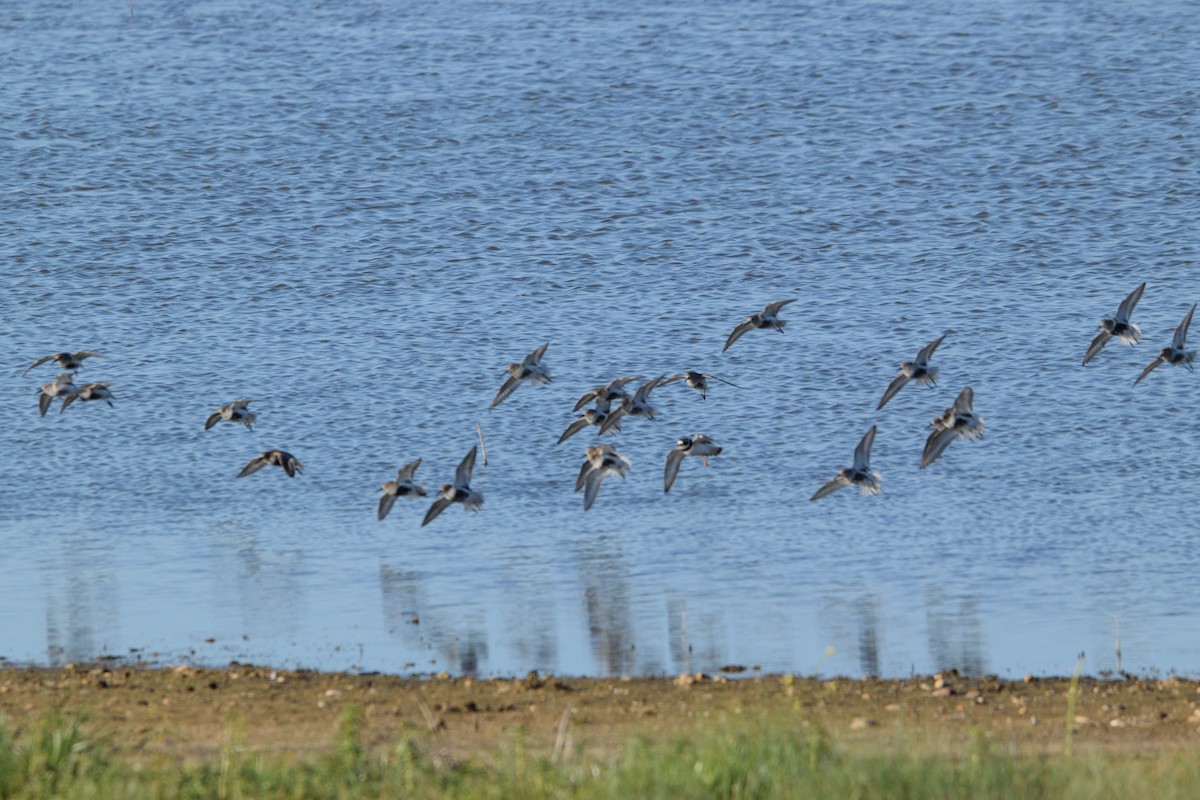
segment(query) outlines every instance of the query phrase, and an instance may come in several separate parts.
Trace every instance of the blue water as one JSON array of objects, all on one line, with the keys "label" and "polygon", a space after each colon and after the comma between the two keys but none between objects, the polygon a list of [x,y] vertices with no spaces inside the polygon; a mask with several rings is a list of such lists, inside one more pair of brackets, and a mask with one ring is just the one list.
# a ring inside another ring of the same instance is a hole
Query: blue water
[{"label": "blue water", "polygon": [[[948,667],[1007,675],[1068,672],[1082,650],[1092,673],[1122,669],[1200,675],[1200,614],[1195,605],[1199,375],[1163,367],[1135,389],[1131,383],[1200,295],[1199,6],[1186,3],[872,2],[832,3],[576,2],[134,2],[25,2],[0,15],[0,345],[0,657],[50,664],[114,654],[160,662],[250,660],[283,666],[470,674],[668,674],[738,664],[774,671],[902,675]],[[590,431],[556,446],[580,393],[621,374],[670,374],[703,369],[745,387],[715,386],[706,402],[679,383],[656,391],[660,421],[630,421],[617,441],[634,465],[627,480],[610,479],[587,514],[571,490]],[[480,422],[488,447],[472,484],[487,496],[479,514],[452,509],[421,529],[426,502],[399,501],[386,522],[374,520],[379,485],[415,456],[425,485],[448,481]],[[24,371],[39,355],[83,348],[100,352],[78,379],[112,381],[117,407],[85,402],[38,418],[36,392],[57,370]],[[916,468],[929,420],[969,384],[988,429],[984,441],[957,443],[929,470]],[[808,502],[874,423],[882,494]],[[1110,346],[1086,369],[1079,362],[1100,321],[1142,280],[1141,347]],[[910,385],[880,413],[873,408],[900,362],[948,328],[938,388]],[[726,448],[707,470],[689,458],[670,496],[661,492],[662,461],[678,435],[706,432]],[[489,414],[505,366],[546,341],[554,384],[521,389]],[[725,336],[748,314],[789,296],[787,335],[753,331],[722,355]],[[233,477],[255,453],[278,446],[305,462],[304,475]],[[237,397],[256,398],[258,425],[202,427],[211,411]]]}]

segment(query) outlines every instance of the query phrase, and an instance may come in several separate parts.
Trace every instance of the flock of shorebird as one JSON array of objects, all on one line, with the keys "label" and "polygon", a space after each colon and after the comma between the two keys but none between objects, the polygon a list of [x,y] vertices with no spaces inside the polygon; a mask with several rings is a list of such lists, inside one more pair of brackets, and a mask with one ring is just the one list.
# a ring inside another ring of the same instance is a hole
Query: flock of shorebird
[{"label": "flock of shorebird", "polygon": [[[715,375],[693,371],[645,380],[631,395],[624,387],[642,377],[622,376],[584,393],[572,410],[581,413],[558,438],[560,444],[588,427],[596,427],[598,436],[619,432],[622,421],[638,417],[655,420],[656,409],[650,403],[651,393],[657,388],[681,381],[707,399],[711,381],[740,387]],[[104,358],[97,353],[83,350],[72,353],[56,353],[39,358],[25,372],[52,361],[65,371],[39,389],[39,412],[44,416],[55,398],[61,398],[60,414],[75,400],[112,402],[111,383],[74,384],[74,375],[88,358]],[[983,438],[984,420],[973,410],[974,394],[970,386],[963,388],[952,404],[930,422],[931,428],[919,462],[922,470],[935,462],[954,441]],[[605,478],[615,474],[624,477],[632,466],[613,444],[603,443],[588,447],[574,489],[582,492],[585,511],[593,505]],[[843,468],[812,495],[814,502],[847,486],[857,487],[861,495],[875,495],[883,487],[880,473],[870,468],[870,456],[877,429],[872,425],[855,448],[852,467]],[[478,447],[473,447],[457,467],[453,482],[441,485],[421,524],[425,526],[455,502],[472,511],[484,505],[484,493],[470,486]],[[1144,282],[1126,297],[1112,317],[1101,320],[1100,330],[1086,351],[1082,362],[1085,366],[1114,338],[1127,345],[1137,345],[1142,331],[1130,318],[1146,287]],[[935,386],[940,371],[929,363],[944,339],[955,331],[947,331],[920,349],[913,361],[900,363],[899,371],[886,388],[875,410],[882,410],[910,381]],[[490,412],[524,383],[547,384],[553,379],[543,360],[549,343],[530,352],[521,362],[507,365],[508,375],[488,407]],[[723,448],[703,433],[679,438],[665,458],[663,493],[669,492],[686,457],[699,457],[707,467],[709,458],[719,455]],[[394,480],[384,482],[376,516],[383,521],[399,498],[427,497],[427,490],[414,479],[422,460],[418,458],[399,469]],[[1195,308],[1194,304],[1176,329],[1171,343],[1136,377],[1135,386],[1161,364],[1181,365],[1191,370],[1196,351],[1187,350],[1187,333]],[[772,330],[783,333],[787,322],[778,315],[794,298],[771,303],[735,327],[725,342],[723,353],[750,330]],[[269,450],[255,456],[236,476],[247,477],[267,466],[279,467],[291,478],[302,471],[302,463],[284,450]],[[205,420],[205,431],[223,421],[251,428],[258,417],[249,408],[251,399],[239,399],[220,407]]]}]

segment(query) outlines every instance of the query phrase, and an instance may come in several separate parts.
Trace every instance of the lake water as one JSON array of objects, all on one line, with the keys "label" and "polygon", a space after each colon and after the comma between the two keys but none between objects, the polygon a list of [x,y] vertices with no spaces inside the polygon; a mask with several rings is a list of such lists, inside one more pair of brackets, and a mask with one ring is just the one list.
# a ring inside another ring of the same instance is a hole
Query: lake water
[{"label": "lake water", "polygon": [[[897,676],[949,667],[1008,676],[1069,672],[1082,651],[1092,672],[1123,669],[1200,675],[1198,375],[1166,367],[1131,385],[1200,294],[1199,5],[1184,3],[925,2],[574,2],[174,1],[23,2],[0,15],[0,344],[6,375],[0,383],[0,657],[52,664],[103,656],[419,673],[608,675],[712,670],[727,664],[806,673]],[[610,479],[588,513],[571,489],[591,431],[556,446],[580,393],[621,374],[673,374],[690,368],[723,376],[706,401],[678,383],[655,391],[660,421],[632,420],[617,440],[634,465],[627,480]],[[453,508],[422,529],[427,502],[400,501],[384,523],[374,519],[380,484],[411,458],[425,459],[417,477],[433,489],[476,442],[480,421],[489,453],[472,482],[487,498],[475,515]],[[83,402],[38,418],[36,388],[57,374],[52,364],[21,374],[39,355],[94,349],[78,381],[112,381],[116,407]],[[969,384],[988,429],[984,441],[956,443],[931,469],[917,469],[928,421]],[[882,494],[808,501],[874,423]],[[1100,321],[1143,280],[1140,348],[1112,344],[1086,369],[1079,362]],[[899,363],[947,328],[938,387],[908,386],[880,413],[873,409]],[[726,448],[707,470],[688,458],[670,495],[660,490],[664,457],[679,435],[706,432]],[[546,341],[553,384],[521,389],[489,414],[505,366]],[[722,354],[731,328],[770,301],[792,297],[787,335],[754,331]],[[275,468],[235,480],[249,458],[272,447],[293,452],[306,468],[292,481]],[[237,397],[256,398],[257,426],[202,426],[211,411]]]}]

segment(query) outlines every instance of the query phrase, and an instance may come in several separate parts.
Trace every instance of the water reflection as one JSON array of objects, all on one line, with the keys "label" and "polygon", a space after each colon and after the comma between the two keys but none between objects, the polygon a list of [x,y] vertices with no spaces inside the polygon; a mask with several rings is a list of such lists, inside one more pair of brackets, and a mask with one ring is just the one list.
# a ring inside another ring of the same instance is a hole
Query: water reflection
[{"label": "water reflection", "polygon": [[597,674],[606,675],[632,674],[635,661],[634,639],[631,624],[630,592],[627,576],[629,570],[611,537],[598,535],[595,539],[580,544],[577,549],[584,610],[589,637]]},{"label": "water reflection", "polygon": [[470,606],[464,611],[459,603],[440,604],[429,601],[424,579],[418,571],[390,566],[384,559],[380,561],[379,574],[382,609],[386,633],[390,638],[400,641],[408,660],[402,664],[386,665],[391,670],[445,671],[455,674],[474,677],[487,672],[489,648],[486,625],[481,609]]},{"label": "water reflection", "polygon": [[100,636],[113,635],[118,627],[116,604],[112,602],[117,583],[110,557],[86,537],[75,533],[61,535],[61,563],[44,571],[47,655],[48,662],[54,666],[92,659],[108,652],[108,641],[97,642],[97,630],[104,631]]},{"label": "water reflection", "polygon": [[980,675],[986,672],[986,663],[982,622],[975,599],[971,597],[952,599],[936,588],[931,588],[926,595],[926,614],[930,655],[935,669],[944,670],[954,669],[965,675]]}]

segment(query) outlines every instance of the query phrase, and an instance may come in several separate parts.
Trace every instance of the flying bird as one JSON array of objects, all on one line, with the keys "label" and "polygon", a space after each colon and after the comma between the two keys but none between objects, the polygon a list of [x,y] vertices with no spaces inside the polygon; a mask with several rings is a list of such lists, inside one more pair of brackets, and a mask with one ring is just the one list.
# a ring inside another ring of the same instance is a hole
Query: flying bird
[{"label": "flying bird", "polygon": [[700,392],[702,399],[706,399],[709,389],[708,380],[714,380],[738,388],[744,388],[717,376],[705,374],[695,371],[690,371],[664,379],[660,385],[664,386],[683,379],[688,387]]},{"label": "flying bird", "polygon": [[590,390],[584,394],[574,406],[573,411],[578,411],[589,403],[604,404],[606,411],[608,406],[615,402],[623,401],[628,395],[623,388],[627,384],[636,380],[642,380],[641,376],[626,376],[618,378],[603,386]]},{"label": "flying bird", "polygon": [[241,471],[237,477],[242,478],[253,474],[267,466],[273,466],[280,467],[286,473],[289,478],[301,473],[303,465],[292,455],[284,451],[275,449],[263,452],[252,459]]},{"label": "flying bird", "polygon": [[694,434],[678,439],[675,447],[667,454],[664,473],[664,493],[668,493],[676,479],[680,466],[686,456],[700,457],[707,468],[707,458],[719,455],[723,449],[707,436],[702,434]]},{"label": "flying bird", "polygon": [[616,447],[610,444],[602,444],[587,448],[584,461],[576,482],[575,491],[584,490],[584,511],[588,510],[594,503],[604,479],[610,475],[618,475],[624,478],[631,466],[627,458],[618,453]]},{"label": "flying bird", "polygon": [[[76,398],[82,402],[103,400],[111,407],[113,407],[112,399],[115,399],[109,388],[113,384],[100,382],[81,385]],[[64,398],[64,408],[67,401]]]},{"label": "flying bird", "polygon": [[847,486],[857,486],[861,495],[875,495],[881,490],[882,482],[880,472],[870,470],[870,455],[877,427],[872,425],[855,449],[853,467],[839,469],[837,476],[825,483],[810,499],[816,501]]},{"label": "flying bird", "polygon": [[548,346],[547,342],[528,354],[522,362],[509,364],[506,368],[509,375],[498,391],[490,405],[489,410],[493,408],[510,396],[523,381],[532,381],[539,384],[550,383],[552,379],[548,368],[540,362]]},{"label": "flying bird", "polygon": [[923,384],[931,384],[935,386],[939,368],[928,365],[930,359],[947,334],[944,334],[923,347],[912,362],[904,362],[900,364],[900,371],[889,384],[877,406],[877,410],[881,410],[911,379]]},{"label": "flying bird", "polygon": [[759,329],[773,329],[783,333],[786,321],[778,319],[779,312],[786,305],[793,302],[798,298],[793,298],[787,300],[779,301],[766,305],[763,311],[750,315],[747,320],[735,327],[724,345],[723,352],[750,330]]},{"label": "flying bird", "polygon": [[81,369],[83,360],[90,357],[99,358],[105,358],[101,355],[90,351],[83,350],[73,353],[63,352],[44,356],[35,361],[22,375],[26,374],[34,368],[50,361],[55,361],[61,369],[73,372]]},{"label": "flying bird", "polygon": [[924,469],[934,462],[955,440],[981,438],[984,431],[984,422],[973,410],[973,390],[966,386],[960,393],[952,405],[932,420],[930,424],[933,428],[927,439],[923,451],[920,468]]},{"label": "flying bird", "polygon": [[414,482],[414,475],[422,460],[418,458],[398,470],[396,478],[380,485],[383,492],[378,505],[378,520],[383,521],[391,510],[398,497],[425,497],[427,493],[425,487]]},{"label": "flying bird", "polygon": [[209,430],[221,420],[244,424],[250,431],[258,416],[254,413],[246,407],[254,400],[248,399],[239,399],[222,406],[208,417],[205,424],[205,430]]},{"label": "flying bird", "polygon": [[645,417],[651,420],[655,420],[656,409],[649,404],[650,393],[661,384],[665,377],[661,375],[640,385],[632,397],[626,397],[617,408],[612,410],[601,425],[599,433],[604,434],[614,430],[619,430],[620,421],[626,416],[638,416]]},{"label": "flying bird", "polygon": [[421,523],[422,527],[428,524],[453,503],[461,503],[465,511],[475,511],[484,503],[484,496],[481,491],[473,489],[469,486],[476,458],[477,447],[473,447],[458,465],[453,483],[440,486],[439,491],[440,497],[433,502]]},{"label": "flying bird", "polygon": [[1194,304],[1173,334],[1172,346],[1161,349],[1158,357],[1148,364],[1134,382],[1135,386],[1139,383],[1152,371],[1161,364],[1182,365],[1189,370],[1193,370],[1192,364],[1195,359],[1196,353],[1186,349],[1187,333],[1196,307]]},{"label": "flying bird", "polygon": [[[609,416],[610,410],[602,408],[591,408],[585,410],[577,419],[573,421],[556,442],[560,444],[573,436],[588,426],[602,426]],[[619,422],[610,428],[608,432],[620,432]]]},{"label": "flying bird", "polygon": [[1100,320],[1100,330],[1087,349],[1082,362],[1085,365],[1097,355],[1114,336],[1123,343],[1132,346],[1140,341],[1140,327],[1131,322],[1130,318],[1136,305],[1140,299],[1146,286],[1144,282],[1122,301],[1113,317]]},{"label": "flying bird", "polygon": [[78,396],[79,389],[73,382],[73,377],[71,373],[60,373],[53,382],[42,385],[39,389],[39,410],[41,416],[45,416],[54,398],[58,397],[62,398],[62,405],[60,413]]}]

